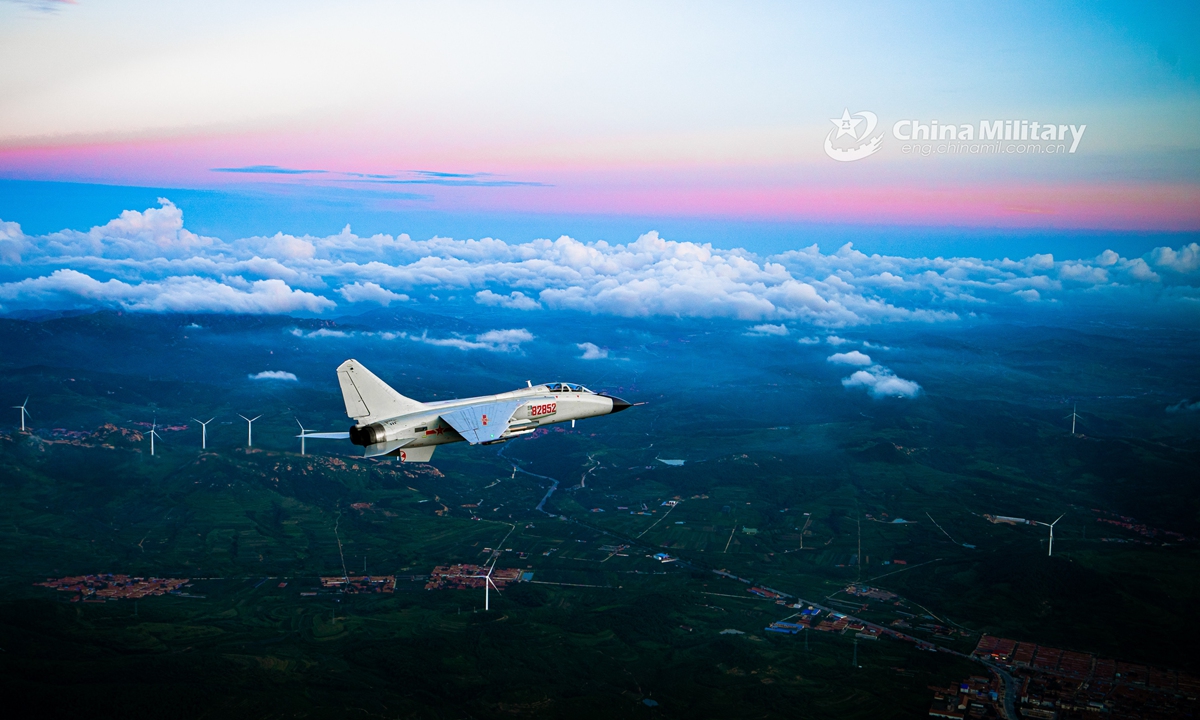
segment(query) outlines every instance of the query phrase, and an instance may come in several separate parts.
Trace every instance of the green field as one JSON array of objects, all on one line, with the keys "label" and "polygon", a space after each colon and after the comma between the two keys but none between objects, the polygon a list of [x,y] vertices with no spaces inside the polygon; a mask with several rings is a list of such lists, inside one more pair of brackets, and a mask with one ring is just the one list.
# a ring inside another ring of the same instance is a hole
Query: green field
[{"label": "green field", "polygon": [[[955,629],[949,638],[909,632],[966,653],[984,632],[1196,673],[1197,542],[1145,535],[1096,520],[1130,514],[1149,527],[1200,535],[1195,469],[1200,463],[1191,417],[1157,419],[1135,401],[1116,399],[1087,416],[1088,430],[1075,437],[1062,429],[1060,399],[1040,400],[1062,373],[1036,333],[989,361],[1003,370],[981,384],[981,364],[935,363],[948,338],[927,338],[927,394],[918,402],[875,402],[786,367],[769,352],[752,368],[730,366],[725,383],[668,389],[681,376],[646,364],[602,381],[651,405],[495,447],[442,447],[429,466],[353,458],[346,447],[311,443],[308,457],[294,448],[294,415],[321,429],[342,427],[337,397],[326,388],[241,389],[230,384],[133,379],[111,357],[96,368],[14,367],[0,383],[8,396],[34,381],[42,388],[38,409],[66,429],[90,434],[104,421],[132,431],[146,414],[179,426],[202,404],[234,424],[210,426],[211,451],[200,452],[196,427],[166,432],[153,459],[145,442],[111,433],[69,436],[41,422],[32,434],[0,434],[0,668],[7,697],[26,714],[302,717],[759,717],[874,718],[926,716],[933,686],[963,679],[981,666],[887,638],[858,644],[858,664],[850,634],[776,635],[763,629],[794,611],[748,594],[747,585],[711,572],[716,569],[877,622],[935,623]],[[67,594],[33,585],[47,578],[101,572],[191,578],[190,595],[102,603],[71,603]],[[499,546],[498,566],[531,570],[534,581],[507,586],[485,614],[480,590],[425,590],[423,577],[436,565],[485,562]],[[318,577],[364,571],[401,577],[394,595],[343,595],[320,590]],[[985,512],[1048,521],[1064,513],[1048,558],[1045,527],[989,523]],[[695,333],[686,364],[720,363],[722,346]],[[250,452],[237,415],[248,398],[265,413]],[[1075,371],[1074,383],[1103,391],[1119,362]],[[900,600],[863,602],[842,591],[858,580],[897,594]],[[277,347],[292,363],[318,363],[281,332]],[[752,409],[732,401],[773,381]],[[469,372],[470,360],[447,355],[448,374]],[[199,366],[218,346],[179,361]],[[508,376],[533,375],[516,356]],[[552,478],[560,483],[539,512]],[[655,551],[680,559],[661,564]]]}]

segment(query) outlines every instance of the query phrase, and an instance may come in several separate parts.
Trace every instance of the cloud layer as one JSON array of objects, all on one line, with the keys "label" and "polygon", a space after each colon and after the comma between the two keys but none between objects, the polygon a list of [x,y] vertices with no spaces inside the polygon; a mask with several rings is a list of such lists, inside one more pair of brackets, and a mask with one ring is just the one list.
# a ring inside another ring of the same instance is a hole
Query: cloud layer
[{"label": "cloud layer", "polygon": [[629,244],[583,243],[567,237],[512,244],[497,240],[411,239],[408,235],[359,237],[348,228],[328,237],[277,235],[225,240],[197,235],[185,229],[182,210],[163,197],[156,209],[123,212],[118,218],[86,231],[65,230],[42,236],[26,236],[16,223],[0,221],[0,311],[30,308],[108,306],[151,312],[329,313],[347,305],[406,303],[417,290],[468,291],[479,304],[522,310],[564,309],[631,317],[651,315],[736,318],[759,323],[750,333],[784,336],[792,323],[832,328],[894,321],[941,322],[1006,304],[1048,303],[1078,297],[1098,298],[1136,296],[1197,305],[1200,300],[1200,245],[1156,249],[1140,258],[1125,258],[1110,250],[1090,259],[1058,260],[1047,254],[1020,259],[916,258],[863,254],[848,244],[827,255],[814,246],[763,259],[744,250],[721,250],[708,245],[669,241],[650,231]]},{"label": "cloud layer", "polygon": [[461,337],[437,338],[430,337],[425,333],[419,336],[411,335],[407,336],[412,340],[436,346],[455,348],[461,350],[485,350],[495,352],[511,352],[519,349],[522,343],[532,341],[535,336],[525,329],[508,329],[506,330],[492,330],[469,338]]},{"label": "cloud layer", "polygon": [[836,353],[828,357],[827,361],[833,363],[860,366],[867,366],[872,364],[871,358],[867,355],[859,351],[855,350],[850,352],[840,353]]},{"label": "cloud layer", "polygon": [[596,360],[608,358],[608,350],[590,342],[578,343],[576,347],[583,351],[580,358],[586,360]]},{"label": "cloud layer", "polygon": [[293,382],[298,381],[297,376],[291,372],[283,371],[263,371],[256,374],[249,375],[249,379],[254,380],[281,381],[288,381]]},{"label": "cloud layer", "polygon": [[920,394],[922,388],[915,382],[900,378],[889,369],[883,366],[876,365],[866,369],[856,371],[850,376],[842,380],[843,387],[852,388],[866,388],[871,395],[877,398],[889,397],[912,398]]}]

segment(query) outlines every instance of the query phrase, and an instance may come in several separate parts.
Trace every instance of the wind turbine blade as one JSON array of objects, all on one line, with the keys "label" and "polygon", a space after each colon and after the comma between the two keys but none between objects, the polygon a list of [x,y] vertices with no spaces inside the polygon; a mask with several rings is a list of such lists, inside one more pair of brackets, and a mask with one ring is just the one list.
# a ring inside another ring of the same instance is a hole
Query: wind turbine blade
[{"label": "wind turbine blade", "polygon": [[1053,522],[1055,523],[1051,523],[1051,528],[1055,524],[1065,516],[1065,513],[1061,515]]}]

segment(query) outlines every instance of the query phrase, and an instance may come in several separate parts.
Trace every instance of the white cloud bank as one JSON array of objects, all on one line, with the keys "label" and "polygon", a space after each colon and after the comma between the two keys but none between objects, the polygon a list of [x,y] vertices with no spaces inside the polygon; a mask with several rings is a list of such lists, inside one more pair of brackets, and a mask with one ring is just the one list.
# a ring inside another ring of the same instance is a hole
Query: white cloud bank
[{"label": "white cloud bank", "polygon": [[867,366],[873,364],[871,359],[868,355],[856,350],[844,353],[836,353],[828,357],[827,361],[833,363],[860,366]]},{"label": "white cloud bank", "polygon": [[579,358],[586,360],[596,360],[608,358],[608,350],[600,347],[593,343],[589,342],[586,342],[575,345],[584,352]]},{"label": "white cloud bank", "polygon": [[745,334],[751,336],[785,336],[789,334],[789,330],[787,326],[782,324],[760,324],[752,327]]},{"label": "white cloud bank", "polygon": [[418,335],[417,333],[384,331],[379,332],[347,330],[334,330],[323,328],[307,332],[299,328],[293,328],[288,331],[294,337],[308,339],[336,339],[371,338],[388,341],[407,340],[439,347],[449,347],[465,351],[480,350],[495,352],[511,352],[519,350],[522,343],[533,341],[536,337],[526,329],[501,329],[488,331],[474,335],[455,335],[448,337],[431,337],[427,330]]},{"label": "white cloud bank", "polygon": [[842,380],[843,386],[847,388],[865,388],[873,396],[877,398],[891,397],[912,398],[920,394],[921,388],[918,383],[897,377],[889,368],[873,362],[869,355],[857,350],[847,352],[835,353],[827,357],[827,362],[837,364],[855,366],[861,368]]},{"label": "white cloud bank", "polygon": [[18,300],[24,305],[51,306],[82,300],[101,305],[116,305],[132,311],[159,312],[226,312],[260,314],[274,314],[300,312],[318,313],[336,306],[333,301],[312,293],[292,288],[280,279],[248,281],[241,277],[225,278],[223,282],[216,279],[192,275],[169,277],[160,280],[129,283],[113,278],[103,282],[77,270],[59,269],[45,276],[0,284],[0,302]]},{"label": "white cloud bank", "polygon": [[424,333],[419,336],[411,335],[407,336],[412,340],[436,346],[455,348],[461,350],[484,350],[494,352],[511,352],[519,349],[522,343],[531,341],[535,338],[530,332],[524,329],[509,329],[505,330],[492,330],[469,338],[463,337],[433,338]]},{"label": "white cloud bank", "polygon": [[897,377],[892,371],[885,367],[877,365],[870,368],[856,371],[850,376],[842,380],[842,384],[848,388],[862,387],[867,389],[871,395],[877,398],[889,397],[912,398],[920,394],[921,386],[915,382]]},{"label": "white cloud bank", "polygon": [[294,382],[298,380],[297,376],[291,372],[281,371],[263,371],[256,374],[252,374],[247,377],[252,380],[288,381]]},{"label": "white cloud bank", "polygon": [[184,229],[182,210],[163,198],[158,208],[123,212],[119,218],[86,231],[66,230],[42,236],[26,236],[16,223],[0,221],[0,263],[9,282],[0,283],[0,312],[21,308],[106,306],[150,312],[328,313],[342,302],[387,305],[435,290],[472,293],[479,304],[524,310],[565,309],[630,317],[653,315],[732,318],[755,322],[758,334],[775,334],[787,321],[829,328],[899,321],[932,322],[950,320],[995,303],[1048,303],[1075,295],[1123,297],[1122,292],[1194,303],[1200,299],[1200,245],[1193,243],[1177,249],[1160,247],[1139,258],[1125,258],[1110,250],[1092,259],[1058,260],[1045,253],[1022,259],[914,258],[863,254],[848,244],[827,255],[814,246],[763,258],[743,250],[722,250],[706,244],[668,241],[652,231],[627,244],[583,243],[566,236],[512,245],[499,240],[412,239],[406,235],[357,236],[348,228],[328,237],[277,235],[229,240],[201,236]]},{"label": "white cloud bank", "polygon": [[388,290],[373,282],[356,283],[340,287],[337,292],[347,301],[353,303],[367,302],[387,306],[394,302],[403,302],[409,300],[409,296]]},{"label": "white cloud bank", "polygon": [[492,306],[499,306],[512,309],[527,310],[541,309],[541,305],[535,300],[518,291],[514,291],[508,295],[501,295],[488,290],[484,290],[475,294],[476,303]]}]

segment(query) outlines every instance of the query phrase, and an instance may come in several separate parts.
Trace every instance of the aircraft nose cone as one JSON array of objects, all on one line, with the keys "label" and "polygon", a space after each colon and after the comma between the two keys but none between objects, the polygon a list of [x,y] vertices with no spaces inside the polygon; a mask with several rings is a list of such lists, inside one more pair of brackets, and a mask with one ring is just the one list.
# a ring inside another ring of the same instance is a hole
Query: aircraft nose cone
[{"label": "aircraft nose cone", "polygon": [[619,398],[613,397],[609,397],[612,401],[612,409],[609,414],[616,413],[625,410],[633,405]]}]

